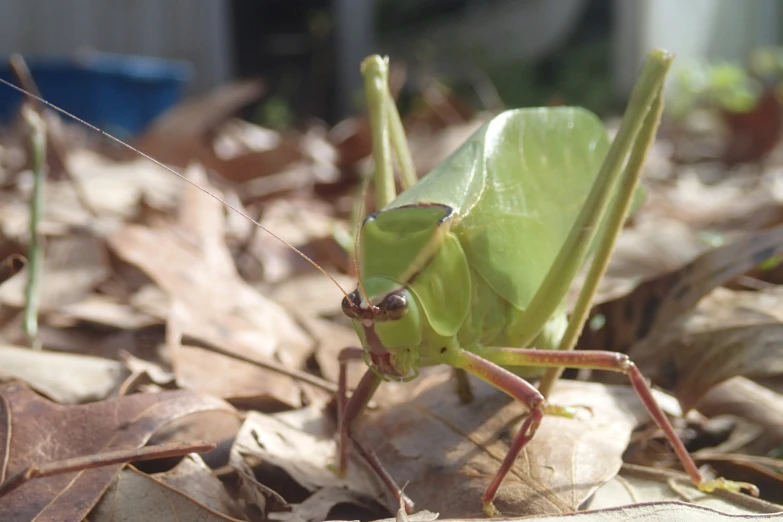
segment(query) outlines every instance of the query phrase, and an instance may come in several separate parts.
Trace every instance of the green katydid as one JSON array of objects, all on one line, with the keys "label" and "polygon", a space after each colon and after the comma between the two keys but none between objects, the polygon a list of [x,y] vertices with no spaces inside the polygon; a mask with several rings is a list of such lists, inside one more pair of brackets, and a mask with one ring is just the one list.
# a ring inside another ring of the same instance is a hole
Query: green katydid
[{"label": "green katydid", "polygon": [[[387,62],[376,55],[363,62],[373,139],[377,207],[381,209],[364,220],[357,235],[356,259],[359,287],[343,299],[343,311],[352,319],[363,348],[342,351],[338,398],[339,434],[338,471],[345,472],[350,442],[400,500],[405,497],[377,460],[350,432],[383,379],[412,379],[421,367],[443,363],[488,381],[530,409],[505,459],[481,500],[487,513],[494,514],[493,498],[522,448],[532,438],[545,412],[568,415],[570,410],[546,405],[545,393],[557,377],[557,367],[600,369],[625,373],[657,424],[662,428],[693,482],[702,490],[724,489],[756,491],[753,485],[721,479],[704,479],[635,366],[625,355],[609,352],[571,352],[634,193],[646,151],[653,140],[662,109],[661,90],[672,56],[657,50],[645,62],[621,127],[610,149],[603,124],[589,112],[574,108],[530,109],[504,112],[486,124],[442,164],[416,183],[400,119],[387,88]],[[564,297],[575,275],[592,251],[593,259],[587,280],[569,318],[564,311]],[[350,360],[363,358],[370,367],[348,400],[345,367]],[[396,152],[405,191],[396,198],[391,153]],[[521,377],[535,377],[550,367],[541,392]],[[83,123],[121,144],[127,145],[89,124]]]},{"label": "green katydid", "polygon": [[[672,56],[657,50],[645,62],[621,127],[610,149],[604,125],[592,114],[576,107],[507,111],[489,121],[436,169],[395,198],[391,150],[396,151],[404,186],[410,184],[412,166],[399,118],[387,87],[387,61],[377,56],[368,57],[363,64],[371,120],[378,211],[365,219],[357,235],[356,261],[359,280],[357,289],[343,300],[343,312],[352,319],[363,349],[346,349],[341,356],[339,472],[345,472],[350,440],[391,489],[400,492],[378,461],[351,434],[351,428],[383,379],[414,379],[420,367],[445,364],[472,374],[496,386],[530,409],[503,463],[481,499],[487,514],[496,514],[493,499],[520,451],[533,436],[546,411],[568,415],[569,409],[547,406],[544,395],[522,377],[541,375],[542,369],[562,367],[600,369],[625,373],[658,425],[662,428],[695,485],[706,492],[718,488],[756,492],[754,486],[721,479],[705,480],[659,407],[636,366],[623,354],[596,351],[571,352],[633,196],[646,152],[654,138],[662,108],[661,91]],[[595,243],[595,253],[588,277],[569,320],[564,309],[565,293]],[[370,367],[349,400],[346,396],[345,369],[348,360],[362,357]],[[558,374],[556,368],[544,384],[548,389]]]}]

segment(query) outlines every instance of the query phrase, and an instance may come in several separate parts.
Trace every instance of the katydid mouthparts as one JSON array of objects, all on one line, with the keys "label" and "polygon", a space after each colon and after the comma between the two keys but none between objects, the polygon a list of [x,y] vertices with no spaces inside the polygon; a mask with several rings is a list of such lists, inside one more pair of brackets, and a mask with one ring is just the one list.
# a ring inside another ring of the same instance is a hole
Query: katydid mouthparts
[{"label": "katydid mouthparts", "polygon": [[[397,499],[412,505],[380,462],[351,431],[382,381],[414,379],[421,367],[445,364],[489,382],[530,409],[496,475],[491,478],[481,500],[486,514],[497,515],[493,500],[521,450],[531,440],[546,413],[570,415],[571,408],[548,405],[544,396],[562,367],[624,372],[657,425],[662,429],[694,485],[707,492],[717,489],[758,491],[750,484],[703,476],[655,400],[643,376],[625,354],[601,351],[573,351],[591,302],[633,198],[647,150],[654,139],[661,113],[663,84],[673,56],[657,49],[645,61],[615,140],[610,144],[603,123],[589,111],[573,107],[511,110],[494,117],[429,174],[417,182],[402,125],[388,86],[388,60],[374,55],[362,62],[372,132],[376,212],[365,218],[358,229],[354,254],[358,277],[357,288],[343,298],[342,309],[352,321],[362,347],[344,349],[340,356],[337,472],[346,472],[349,446],[354,448]],[[340,285],[311,259],[235,207],[171,169],[94,126],[1,79],[3,83],[56,110],[149,159],[210,195],[294,250],[336,284]],[[565,297],[573,279],[590,257],[588,276],[570,315],[565,312]],[[362,358],[370,368],[348,398],[346,364]],[[393,154],[397,159],[404,191],[396,196]],[[540,377],[551,368],[541,391],[524,379]]]}]

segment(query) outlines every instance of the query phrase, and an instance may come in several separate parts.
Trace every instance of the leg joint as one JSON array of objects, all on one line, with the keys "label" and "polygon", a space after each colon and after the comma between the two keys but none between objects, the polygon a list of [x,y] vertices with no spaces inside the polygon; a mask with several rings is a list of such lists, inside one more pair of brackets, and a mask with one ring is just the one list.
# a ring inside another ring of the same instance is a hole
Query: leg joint
[{"label": "leg joint", "polygon": [[635,365],[631,360],[628,355],[620,353],[616,353],[615,356],[615,361],[618,369],[624,373],[628,373],[628,371]]}]

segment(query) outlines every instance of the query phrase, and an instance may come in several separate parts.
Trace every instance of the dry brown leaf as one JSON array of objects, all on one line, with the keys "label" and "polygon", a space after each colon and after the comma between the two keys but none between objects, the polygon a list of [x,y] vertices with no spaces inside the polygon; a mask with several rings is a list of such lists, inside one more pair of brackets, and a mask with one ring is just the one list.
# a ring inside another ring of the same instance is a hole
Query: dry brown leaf
[{"label": "dry brown leaf", "polygon": [[161,386],[173,382],[175,378],[174,374],[169,371],[160,364],[142,359],[124,351],[120,351],[119,356],[125,366],[132,374],[140,376],[145,375],[154,383]]},{"label": "dry brown leaf", "polygon": [[229,496],[223,484],[213,473],[198,454],[191,454],[184,458],[172,469],[166,472],[155,474],[151,477],[187,495],[197,503],[219,513],[236,518],[245,519],[237,502]]},{"label": "dry brown leaf", "polygon": [[92,294],[77,302],[60,307],[53,316],[61,317],[65,320],[80,321],[93,325],[114,328],[122,330],[136,330],[156,324],[159,320],[138,311],[127,304],[120,302],[115,298],[102,294]]},{"label": "dry brown leaf", "polygon": [[[247,519],[232,517],[224,514],[207,503],[209,499],[202,496],[194,498],[161,478],[144,474],[132,468],[127,468],[117,474],[111,486],[89,515],[90,522],[134,522],[138,521],[175,522],[192,521],[215,522],[239,521]],[[199,480],[199,485],[205,485],[204,479],[191,472],[190,477],[194,482]],[[204,493],[191,485],[196,493]],[[219,482],[211,487],[222,487]],[[170,473],[176,473],[176,468]],[[209,472],[204,470],[204,475]]]},{"label": "dry brown leaf", "polygon": [[[304,409],[272,415],[250,412],[237,437],[231,452],[231,461],[235,468],[240,469],[246,465],[245,460],[249,457],[259,459],[264,463],[282,468],[300,485],[309,491],[314,492],[325,489],[342,489],[350,493],[354,503],[361,505],[367,500],[380,496],[380,489],[375,483],[375,477],[362,468],[353,467],[342,480],[328,468],[333,462],[335,451],[333,436],[334,423],[326,417],[321,407],[309,407]],[[307,509],[315,509],[311,503]],[[275,484],[265,485],[274,488]],[[327,498],[324,502],[332,502]]]},{"label": "dry brown leaf", "polygon": [[698,410],[709,417],[727,414],[743,418],[762,427],[767,435],[773,440],[778,442],[783,440],[783,396],[744,377],[734,377],[713,387],[702,398],[697,405]]},{"label": "dry brown leaf", "polygon": [[336,506],[340,504],[347,504],[367,506],[370,503],[362,503],[361,499],[357,498],[356,494],[346,489],[331,487],[327,487],[317,491],[302,502],[297,504],[290,504],[292,510],[288,513],[276,513],[274,517],[278,520],[283,520],[287,522],[320,522],[326,520],[331,510]]},{"label": "dry brown leaf", "polygon": [[626,464],[615,478],[604,485],[592,496],[584,507],[590,511],[650,502],[675,501],[687,499],[690,505],[714,509],[725,514],[754,514],[783,512],[783,507],[739,493],[725,491],[709,494],[701,492],[690,483],[687,476],[683,473]]},{"label": "dry brown leaf", "polygon": [[[313,257],[317,257],[318,252],[314,252],[308,248],[310,244],[330,236],[336,225],[335,219],[331,216],[333,211],[328,205],[309,199],[291,197],[270,202],[264,206],[264,215],[261,221],[262,225],[292,245],[301,249]],[[290,248],[268,234],[257,231],[250,245],[250,252],[260,261],[263,271],[263,280],[268,283],[277,283],[295,274],[314,275],[314,268]]]},{"label": "dry brown leaf", "polygon": [[[141,357],[157,359],[159,355],[156,347],[162,335],[162,328],[159,323],[146,328],[135,330],[108,330],[97,327],[90,328],[85,324],[64,327],[60,327],[44,323],[39,325],[39,332],[38,336],[43,346],[50,350],[89,355],[110,359],[116,358],[118,353],[123,350]],[[6,332],[7,337],[14,339],[25,339],[21,330],[21,324],[14,324],[18,331]]]},{"label": "dry brown leaf", "polygon": [[339,165],[343,167],[355,164],[370,154],[372,149],[372,139],[369,122],[366,117],[352,117],[340,122],[329,131],[328,138],[338,152],[339,161]]},{"label": "dry brown leaf", "polygon": [[654,353],[657,336],[664,334],[671,323],[693,308],[701,298],[714,288],[743,273],[783,250],[783,226],[767,230],[749,233],[724,246],[705,252],[689,263],[676,270],[642,282],[631,292],[624,296],[596,305],[591,312],[591,318],[601,314],[605,319],[605,326],[596,330],[585,328],[579,341],[579,348],[608,350],[631,354],[636,361],[644,352]]},{"label": "dry brown leaf", "polygon": [[282,136],[276,132],[245,122],[228,119],[241,108],[258,97],[262,88],[260,82],[246,81],[220,87],[207,95],[184,102],[159,119],[137,144],[139,149],[160,161],[183,167],[195,160],[230,181],[242,183],[294,169],[307,171],[305,185],[312,186],[316,179],[335,179],[338,174],[334,164],[337,159],[337,152],[321,133],[312,132]]},{"label": "dry brown leaf", "polygon": [[[291,279],[274,286],[269,292],[269,298],[291,311],[295,311],[299,315],[312,317],[325,316],[334,316],[342,314],[341,302],[344,296],[340,289],[329,279],[322,274],[317,272]],[[331,274],[342,288],[351,288],[356,286],[355,278],[339,274]]]},{"label": "dry brown leaf", "polygon": [[281,403],[277,393],[270,393],[269,383],[265,382],[271,370],[218,353],[208,349],[185,345],[175,347],[173,354],[176,381],[178,386],[225,399],[240,408],[264,411],[278,411],[290,407],[290,403]]},{"label": "dry brown leaf", "polygon": [[183,167],[193,161],[198,161],[221,173],[225,161],[217,156],[210,142],[210,134],[243,107],[259,97],[263,91],[263,84],[257,80],[247,80],[222,86],[200,97],[190,99],[172,109],[158,119],[144,135],[140,137],[134,145],[143,152],[163,162]]},{"label": "dry brown leaf", "polygon": [[[102,240],[88,235],[73,234],[66,236],[49,238],[46,243],[45,258],[40,288],[40,310],[43,312],[55,310],[62,306],[77,302],[94,290],[96,286],[109,276],[110,270],[105,246]],[[20,308],[24,306],[27,272],[23,271],[12,278],[0,288],[0,303]]]},{"label": "dry brown leaf", "polygon": [[[625,522],[631,521],[670,522],[715,522],[778,522],[783,521],[783,513],[777,512],[761,512],[761,514],[745,514],[725,513],[719,510],[687,503],[673,501],[671,502],[654,502],[586,511],[574,513],[515,518],[498,518],[493,520],[510,522],[514,521],[533,520],[537,522]],[[442,522],[474,522],[476,518],[450,518],[448,519],[438,519]],[[411,522],[435,520],[428,512],[421,519],[414,515],[410,517]],[[399,522],[400,518],[379,520],[374,522]]]},{"label": "dry brown leaf", "polygon": [[[0,421],[0,468],[3,480],[35,464],[40,464],[117,449],[142,447],[157,429],[174,419],[200,411],[232,409],[225,403],[217,399],[201,396],[185,391],[178,391],[147,395],[139,394],[78,406],[65,406],[56,404],[42,398],[20,383],[15,382],[0,386],[2,413]],[[6,520],[81,520],[100,497],[122,465],[113,465],[105,467],[32,480],[0,499],[0,511]]]},{"label": "dry brown leaf", "polygon": [[760,378],[783,375],[783,323],[780,312],[783,301],[783,287],[774,287],[762,292],[740,292],[718,289],[702,301],[695,311],[676,324],[671,325],[654,343],[643,343],[630,352],[635,361],[646,374],[668,389],[674,390],[685,411],[690,410],[711,387],[732,377],[741,376]]},{"label": "dry brown leaf", "polygon": [[[279,138],[272,148],[267,148],[263,150],[247,150],[240,153],[235,152],[231,158],[220,158],[224,163],[218,171],[225,178],[236,183],[243,183],[273,175],[302,162],[305,157],[303,149],[297,137]],[[207,163],[208,168],[213,166]]]},{"label": "dry brown leaf", "polygon": [[770,522],[778,522],[783,520],[783,513],[765,514],[740,514],[726,513],[713,509],[681,502],[652,502],[643,504],[610,508],[567,515],[559,515],[536,517],[535,520],[539,522],[624,522],[630,520],[708,522],[755,522],[759,521]]},{"label": "dry brown leaf", "polygon": [[[234,182],[246,184],[254,180],[261,181],[270,176],[279,176],[296,171],[307,171],[307,185],[312,186],[314,182],[335,182],[340,175],[335,165],[338,154],[336,150],[327,140],[324,133],[313,127],[307,133],[279,136],[277,140],[259,144],[257,139],[254,143],[248,143],[247,137],[256,134],[273,132],[248,123],[242,122],[243,136],[238,136],[244,144],[225,147],[227,143],[222,144],[223,149],[230,149],[230,157],[225,158],[225,168],[224,177]],[[245,200],[252,200],[256,191],[242,192]],[[267,189],[268,194],[276,191]],[[222,137],[227,138],[224,130]]]},{"label": "dry brown leaf", "polygon": [[81,208],[70,184],[56,184],[57,191],[47,201],[47,215],[52,221],[106,231],[119,225],[108,218],[128,219],[136,215],[140,200],[158,209],[172,209],[181,190],[182,182],[163,168],[135,155],[133,160],[125,163],[116,162],[91,150],[77,149],[70,152],[68,158],[69,165],[93,208],[103,217],[97,222]]},{"label": "dry brown leaf", "polygon": [[[595,301],[600,303],[629,293],[641,282],[676,270],[711,248],[698,231],[680,222],[666,219],[646,220],[631,228],[624,229],[618,238],[606,274],[601,280]],[[586,271],[572,285],[570,299],[575,302]]]},{"label": "dry brown leaf", "polygon": [[0,367],[2,371],[24,381],[34,389],[61,404],[76,404],[104,399],[118,389],[128,373],[119,362],[101,358],[81,355],[43,351],[35,351],[28,348],[0,345]]},{"label": "dry brown leaf", "polygon": [[754,177],[752,181],[740,180],[730,177],[720,183],[712,184],[704,184],[692,169],[685,168],[681,171],[674,182],[665,185],[660,183],[649,184],[648,200],[642,211],[646,219],[661,217],[677,221],[699,230],[757,230],[778,225],[783,217],[783,210],[778,180]]},{"label": "dry brown leaf", "polygon": [[[339,365],[338,356],[341,350],[347,347],[359,347],[359,341],[355,331],[351,328],[334,322],[313,317],[301,316],[301,323],[316,340],[317,344],[315,352],[315,358],[321,372],[326,378],[333,382],[337,382],[339,374]],[[361,361],[355,361],[348,365],[348,387],[354,387],[359,381],[361,377],[367,370],[367,366]]]},{"label": "dry brown leaf", "polygon": [[[161,287],[176,305],[173,317],[171,311],[161,314],[160,310],[149,311],[171,324],[173,320],[186,336],[229,351],[248,352],[265,358],[275,358],[292,368],[301,368],[309,352],[311,341],[280,306],[268,300],[240,278],[223,238],[223,209],[221,204],[189,185],[185,190],[180,213],[180,225],[177,229],[128,226],[111,235],[109,241],[111,248],[124,259],[141,268]],[[301,402],[299,389],[289,378],[265,369],[265,376],[262,382],[268,394],[291,406],[298,406]],[[189,172],[202,186],[205,182],[201,170],[193,169]]]},{"label": "dry brown leaf", "polygon": [[[437,512],[445,517],[482,515],[481,496],[505,455],[525,409],[501,392],[482,382],[474,381],[476,400],[464,406],[452,390],[452,383],[440,377],[412,400],[386,409],[365,420],[359,429],[360,438],[367,447],[373,450],[399,484],[407,484],[405,491],[419,508]],[[647,419],[645,410],[630,387],[607,387],[595,383],[559,382],[551,398],[553,404],[592,407],[592,417],[586,410],[576,419],[547,416],[530,445],[519,457],[514,468],[501,487],[495,504],[503,515],[529,515],[573,511],[601,485],[615,475],[622,464],[622,456],[638,419]]]},{"label": "dry brown leaf", "polygon": [[148,444],[168,444],[185,443],[189,441],[200,440],[213,441],[218,446],[213,450],[199,456],[213,469],[228,465],[230,449],[242,423],[242,412],[231,410],[215,410],[202,412],[175,419],[158,430],[151,437]]}]

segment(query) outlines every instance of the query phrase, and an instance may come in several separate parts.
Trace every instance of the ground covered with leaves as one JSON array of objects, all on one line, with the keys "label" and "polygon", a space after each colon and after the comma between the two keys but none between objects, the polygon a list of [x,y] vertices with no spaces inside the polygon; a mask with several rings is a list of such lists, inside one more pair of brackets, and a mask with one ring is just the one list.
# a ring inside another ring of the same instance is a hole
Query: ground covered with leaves
[{"label": "ground covered with leaves", "polygon": [[[46,247],[37,338],[29,339],[22,329],[26,270],[0,285],[0,519],[10,520],[277,520],[300,521],[407,518],[358,459],[343,480],[333,473],[337,353],[358,341],[340,309],[341,292],[293,251],[217,201],[158,166],[48,117],[49,145],[45,208],[40,227]],[[690,487],[670,450],[623,377],[571,372],[556,388],[551,402],[586,407],[576,419],[548,417],[500,490],[497,506],[506,516],[548,515],[547,521],[575,512],[568,520],[623,520],[633,516],[718,521],[724,512],[746,519],[782,511],[783,364],[783,149],[731,167],[716,154],[685,162],[675,147],[692,138],[669,128],[654,147],[645,170],[646,202],[624,229],[579,348],[622,351],[658,386],[657,397],[700,465],[710,465],[719,475],[759,485],[762,499],[728,493],[706,495]],[[134,144],[245,212],[319,263],[344,287],[352,290],[351,225],[361,174],[367,170],[370,144],[367,122],[358,117],[330,129],[314,123],[306,133],[269,131],[228,117],[257,93],[256,84],[236,84],[178,107]],[[466,406],[458,400],[448,368],[434,368],[410,384],[385,383],[358,431],[421,511],[410,520],[482,518],[480,496],[503,457],[525,410],[500,392],[476,381],[476,400]],[[3,131],[0,147],[2,257],[28,254],[31,186],[28,134],[21,120]],[[429,171],[487,118],[442,95],[405,118],[419,175]],[[366,368],[352,367],[349,382],[353,386]]]}]

